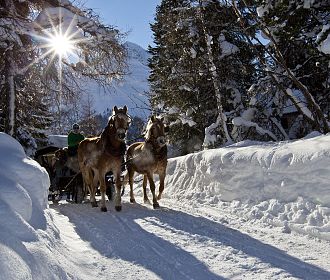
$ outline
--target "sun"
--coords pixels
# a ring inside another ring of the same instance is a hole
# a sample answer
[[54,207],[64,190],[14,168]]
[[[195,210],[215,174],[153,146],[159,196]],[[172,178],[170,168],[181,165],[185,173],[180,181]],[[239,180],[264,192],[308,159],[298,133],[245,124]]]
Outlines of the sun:
[[60,33],[53,35],[50,36],[50,38],[48,38],[48,45],[51,50],[52,51],[56,54],[60,56],[65,56],[69,53],[72,53],[75,47],[74,46],[74,42],[67,36]]

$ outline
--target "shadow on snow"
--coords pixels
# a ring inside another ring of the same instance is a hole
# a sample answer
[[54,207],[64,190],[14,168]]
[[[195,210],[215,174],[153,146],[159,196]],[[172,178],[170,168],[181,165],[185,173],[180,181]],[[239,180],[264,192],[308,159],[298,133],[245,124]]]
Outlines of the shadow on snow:
[[[74,224],[77,234],[84,240],[88,242],[103,255],[109,258],[119,258],[140,265],[156,274],[162,279],[225,279],[211,272],[205,264],[190,253],[152,233],[147,231],[136,222],[137,219],[145,219],[150,224],[154,223],[157,227],[171,228],[177,231],[186,232],[190,235],[198,235],[202,238],[206,238],[243,252],[247,255],[257,258],[262,262],[285,271],[293,277],[305,279],[330,279],[330,272],[291,256],[273,246],[264,243],[245,234],[221,224],[202,217],[198,217],[179,211],[166,208],[159,210],[154,210],[138,204],[123,203],[123,211],[119,213],[114,212],[113,207],[109,207],[111,212],[101,213],[99,208],[93,208],[89,205],[61,205],[55,208],[61,213],[69,218],[70,222]],[[154,220],[158,219],[159,223]]]

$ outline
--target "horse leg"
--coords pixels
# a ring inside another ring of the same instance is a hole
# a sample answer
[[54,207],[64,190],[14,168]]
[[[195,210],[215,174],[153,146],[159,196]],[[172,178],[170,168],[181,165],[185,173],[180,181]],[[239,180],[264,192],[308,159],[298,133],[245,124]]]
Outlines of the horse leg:
[[134,180],[133,182],[134,176],[134,170],[131,168],[129,168],[128,171],[129,178],[130,192],[130,201],[131,203],[135,203],[136,202],[134,196],[133,190],[133,186]]
[[101,211],[103,212],[107,212],[107,208],[105,204],[106,185],[105,178],[105,172],[100,172],[99,175],[100,175],[99,178],[100,187],[101,197]]
[[157,197],[158,200],[160,200],[163,192],[164,190],[165,173],[166,172],[165,170],[159,173],[160,186],[159,187],[159,193]]
[[146,186],[147,188],[147,176],[145,173],[143,176],[143,191],[144,203],[146,203],[151,204],[147,195]]
[[83,179],[83,183],[86,189],[87,187],[90,194],[90,200],[92,207],[97,207],[97,204],[95,200],[95,195],[94,198],[92,194],[93,192],[93,180],[91,172],[89,169],[82,166],[80,167],[82,174]]
[[148,173],[147,171],[147,176],[149,181],[150,187],[151,193],[152,191],[153,201],[153,208],[156,209],[154,208],[159,208],[159,206],[155,193],[155,184],[153,178],[153,173],[149,171]]
[[116,174],[115,179],[116,188],[115,205],[115,209],[116,211],[120,211],[122,210],[121,199],[121,191],[122,183],[120,179],[120,174],[121,172],[120,167],[113,173]]

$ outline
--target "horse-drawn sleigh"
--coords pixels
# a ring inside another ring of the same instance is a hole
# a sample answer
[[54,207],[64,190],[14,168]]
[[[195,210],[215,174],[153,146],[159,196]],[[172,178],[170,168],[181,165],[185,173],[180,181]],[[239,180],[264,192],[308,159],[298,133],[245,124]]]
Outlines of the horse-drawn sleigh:
[[66,199],[76,203],[81,203],[85,195],[85,192],[81,175],[78,165],[77,158],[69,157],[66,146],[64,148],[53,146],[49,146],[38,150],[35,155],[35,159],[45,168],[49,175],[50,180],[50,184],[48,200],[57,203],[64,195]]
[[[115,207],[117,211],[121,211],[121,198],[123,191],[124,182],[129,182],[130,186],[130,202],[135,203],[133,192],[133,179],[135,171],[143,175],[143,186],[144,202],[149,202],[146,191],[147,181],[149,182],[153,198],[153,207],[158,209],[159,205],[158,200],[160,199],[164,188],[164,181],[166,172],[167,160],[167,148],[165,142],[165,127],[163,123],[163,119],[152,116],[147,125],[145,133],[145,141],[135,143],[129,146],[127,152],[127,161],[125,162],[124,158],[126,150],[125,138],[131,119],[127,113],[127,106],[119,109],[115,106],[107,124],[100,136],[86,139],[80,142],[78,149],[78,157],[69,157],[66,148],[42,152],[38,154],[37,159],[41,165],[45,167],[50,175],[51,180],[50,199],[54,201],[66,192],[68,198],[72,196],[72,202],[81,203],[89,191],[90,197],[90,201],[93,208],[98,206],[95,196],[99,188],[101,196],[101,211],[107,211],[105,203],[105,195],[111,201],[114,195]],[[153,178],[153,174],[158,174],[160,181],[159,193],[157,198],[155,192],[155,184]],[[127,174],[125,179],[122,178],[122,169],[123,165],[127,165]]]

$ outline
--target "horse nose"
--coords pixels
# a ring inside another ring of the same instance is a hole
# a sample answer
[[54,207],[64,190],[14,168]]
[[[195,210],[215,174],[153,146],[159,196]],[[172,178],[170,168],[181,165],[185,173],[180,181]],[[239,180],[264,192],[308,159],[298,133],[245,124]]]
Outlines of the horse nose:
[[158,140],[159,145],[165,145],[166,142],[164,137],[159,137]]
[[125,137],[125,133],[119,133],[118,136],[120,139],[124,139]]

